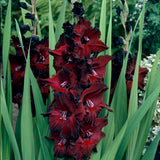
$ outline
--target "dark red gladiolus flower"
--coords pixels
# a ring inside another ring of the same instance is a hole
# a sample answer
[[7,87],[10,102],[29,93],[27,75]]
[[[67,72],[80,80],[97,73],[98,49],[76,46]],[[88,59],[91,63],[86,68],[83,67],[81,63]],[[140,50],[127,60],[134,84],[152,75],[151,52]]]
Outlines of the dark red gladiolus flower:
[[[111,93],[111,99],[112,97],[112,96],[116,87],[117,82],[120,74],[123,62],[124,57],[125,59],[125,54],[127,53],[121,53],[117,52],[114,56],[114,57],[112,61],[112,76]],[[132,86],[132,85],[134,74],[136,63],[136,58],[131,56],[132,55],[129,55],[125,78],[126,78],[127,94],[128,98],[129,98]],[[147,73],[148,73],[148,69],[147,68],[143,68],[139,66],[138,84],[138,89],[142,90],[143,92],[144,90],[144,85],[145,87],[144,80],[144,79]]]
[[86,20],[81,17],[78,23],[72,26],[68,21],[63,25],[64,33],[60,37],[59,41],[56,45],[55,50],[49,51],[54,57],[54,66],[56,70],[56,74],[51,78],[44,80],[43,81],[50,85],[53,89],[54,93],[54,99],[50,105],[48,109],[48,113],[44,114],[44,115],[49,117],[50,137],[55,143],[54,150],[54,157],[61,157],[68,156],[78,160],[85,158],[89,158],[92,150],[96,150],[96,146],[99,142],[105,135],[101,130],[108,123],[106,115],[104,118],[98,118],[99,113],[101,112],[102,108],[106,108],[109,111],[113,111],[103,102],[103,94],[108,88],[103,81],[105,73],[107,63],[112,59],[111,56],[106,55],[97,57],[98,53],[107,49],[104,43],[99,40],[100,36],[100,31],[96,28],[91,27],[90,22]]
[[80,82],[83,84],[85,84],[96,81],[102,81],[100,80],[104,77],[107,63],[111,60],[111,56],[106,55],[104,56],[100,56],[97,58],[92,58],[88,59],[87,63],[85,63],[78,67],[82,68],[81,69],[81,78]]
[[47,80],[44,81],[47,81],[49,85],[53,88],[53,92],[55,90],[61,92],[67,92],[68,89],[74,88],[77,82],[77,78],[75,74],[66,68],[62,68],[62,69],[58,71],[56,75],[51,78]]
[[67,41],[64,34],[62,34],[58,42],[55,47],[56,49],[57,50],[49,51],[51,55],[53,55],[55,60],[54,61],[54,67],[56,71],[60,70],[62,67],[71,68],[73,67],[73,51],[72,47],[73,48],[69,42],[67,42]]
[[[48,96],[49,88],[45,83],[41,80],[49,77],[49,57],[48,48],[49,50],[48,42],[48,38],[44,38],[43,40],[39,41],[39,38],[35,36],[32,36],[32,39],[30,49],[30,65],[34,75],[36,78],[38,83],[41,90],[44,101],[45,101]],[[11,55],[10,53],[9,57],[11,69],[12,83],[12,92],[13,102],[18,103],[19,107],[20,106],[22,99],[23,90],[24,82],[25,67],[26,65],[25,59],[20,43],[18,37],[14,37],[13,35],[12,39],[12,43],[11,45],[15,48],[16,52],[16,55]],[[30,38],[25,38],[24,36],[22,37],[24,46],[25,56],[27,56],[28,52],[29,45],[30,41]],[[32,106],[34,107],[33,103],[32,101]]]
[[92,27],[90,22],[82,18],[81,17],[79,23],[75,26],[74,31],[77,36],[74,39],[74,43],[75,41],[77,55],[81,58],[85,58],[85,57],[89,58],[92,52],[93,53],[98,52],[98,53],[103,51],[107,49],[109,47],[106,47],[103,42],[99,40],[100,36],[100,32],[96,27],[94,28]]

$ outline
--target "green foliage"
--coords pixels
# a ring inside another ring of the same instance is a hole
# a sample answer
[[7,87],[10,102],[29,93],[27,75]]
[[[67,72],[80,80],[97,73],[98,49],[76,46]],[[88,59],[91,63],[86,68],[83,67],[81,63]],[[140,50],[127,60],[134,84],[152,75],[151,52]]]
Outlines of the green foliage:
[[[34,76],[31,70],[30,71],[30,77],[31,83],[33,94],[34,101],[36,110],[36,112],[35,127],[37,128],[39,141],[40,141],[40,148],[42,149],[38,151],[41,153],[42,151],[42,155],[43,159],[51,160],[51,158],[49,150],[47,147],[48,141],[45,139],[44,138],[45,136],[49,136],[48,133],[49,129],[47,123],[48,125],[47,119],[43,119],[45,118],[40,114],[45,113],[46,113],[45,107],[41,93],[35,77]],[[39,147],[37,144],[37,148]],[[40,157],[41,154],[39,154]]]
[[30,55],[30,50],[29,48],[28,54],[26,67],[25,71],[24,86],[23,94],[22,105],[21,122],[21,140],[22,152],[22,156],[24,160],[31,159],[35,160],[35,154],[34,139],[33,130],[32,115],[31,108],[30,91],[30,80],[29,76],[30,68],[30,58],[29,53]]
[[63,24],[65,21],[65,15],[66,5],[67,1],[64,1],[59,15],[57,22],[56,31],[55,35],[56,41],[57,42],[60,36],[63,32],[63,27],[62,29]]
[[[135,150],[136,156],[135,154],[136,158],[137,158],[141,156],[142,152],[142,150],[146,142],[146,141],[150,127],[152,122],[152,118],[154,113],[154,111],[156,107],[156,101],[154,101],[152,105],[152,108],[150,109],[142,120],[141,124],[140,125],[139,134],[138,132],[139,136],[138,134],[139,140],[137,142],[137,148]],[[160,85],[160,75],[158,74],[160,71],[160,66],[158,69],[158,63],[160,55],[160,49],[158,53],[155,61],[149,76],[148,82],[146,87],[146,91],[144,99],[145,101],[151,93]]]
[[[143,56],[151,54],[156,53],[160,47],[160,36],[159,38],[160,30],[160,12],[159,7],[160,9],[160,3],[159,1],[149,0],[147,1],[146,2],[145,16],[144,23],[144,28],[143,47],[142,54]],[[137,20],[137,19],[139,16],[142,6],[142,1],[137,0],[131,1],[132,0],[127,0],[128,5],[129,9],[128,21],[131,25],[133,27]],[[113,20],[114,18],[113,24],[114,28],[113,29],[114,31],[113,36],[120,36],[124,37],[124,33],[122,25],[121,25],[119,17],[116,12],[116,8],[121,5],[119,1],[114,1],[113,4],[114,7],[113,12]],[[131,51],[135,54],[137,54],[138,49],[138,45],[139,31],[137,31],[134,38],[132,47]],[[154,37],[154,39],[151,38]]]
[[[4,124],[9,137],[9,139],[5,142],[8,143],[10,139],[10,142],[11,140],[13,150],[16,158],[18,160],[22,159],[19,157],[21,157],[19,151],[19,150],[15,137],[12,125],[10,120],[8,111],[6,102],[4,92],[2,81],[2,79],[0,83],[1,83],[0,89],[1,87],[1,96],[0,98],[1,102],[0,100],[1,104],[1,115],[3,119]],[[4,152],[3,151],[1,156],[1,159],[4,155],[3,156]],[[8,156],[12,153],[7,153],[9,154]],[[1,136],[0,138],[2,138]]]
[[[138,109],[138,91],[137,87],[138,79],[138,68],[141,60],[141,56],[146,47],[144,43],[144,50],[142,50],[142,40],[144,34],[144,41],[148,36],[151,25],[155,30],[155,35],[157,33],[160,20],[154,16],[160,13],[158,9],[159,5],[158,1],[151,1],[147,1],[145,10],[145,1],[143,1],[143,9],[137,8],[137,14],[130,22],[134,28],[129,45],[127,55],[124,61],[120,76],[118,82],[111,104],[112,113],[109,113],[108,120],[108,125],[103,130],[107,136],[97,145],[98,152],[91,155],[91,160],[99,159],[106,160],[117,160],[140,159],[148,134],[150,128],[157,98],[160,92],[160,67],[158,67],[158,63],[160,56],[160,50],[158,53],[150,74],[145,90],[146,90],[142,105]],[[48,141],[44,136],[49,136],[49,129],[47,119],[42,118],[41,113],[46,113],[46,107],[36,80],[30,68],[30,51],[28,51],[28,56],[26,60],[26,66],[24,84],[24,88],[22,104],[17,121],[15,134],[12,125],[12,111],[11,78],[10,70],[8,60],[8,56],[10,40],[11,16],[11,0],[9,0],[3,36],[3,62],[4,86],[1,79],[0,94],[1,103],[0,112],[0,131],[3,130],[0,134],[0,158],[11,159],[11,149],[13,150],[15,159],[19,160],[22,159],[41,160],[45,159],[49,160],[53,159],[53,144]],[[115,8],[120,4],[120,1],[105,0],[101,1],[100,0],[94,1],[82,0],[86,12],[85,16],[87,20],[92,20],[94,26],[99,26],[103,36],[102,40],[109,46],[109,50],[104,54],[112,55],[112,36],[116,35],[120,35],[124,36],[124,32],[116,14]],[[40,22],[40,29],[43,35],[49,35],[49,48],[53,50],[60,35],[63,31],[61,27],[65,20],[71,20],[71,8],[68,2],[61,0],[57,2],[56,0],[37,0],[36,5],[38,15]],[[136,37],[139,38],[137,57],[137,61],[131,93],[129,108],[127,111],[127,97],[125,77],[126,70],[129,52],[134,50]],[[159,133],[154,141],[153,141],[142,159],[145,160],[148,158],[152,160],[154,157],[160,136]],[[111,63],[109,63],[105,77],[105,82],[110,88],[111,78]],[[32,88],[32,92],[36,111],[36,117],[32,117],[30,97],[30,91]],[[129,0],[126,2],[129,4],[130,18],[135,10],[133,8],[137,2],[136,0],[133,1]],[[18,37],[23,51],[23,46],[22,37],[19,28],[18,22],[15,23]],[[50,68],[50,78],[55,72],[53,65],[53,57],[50,55]],[[109,93],[107,93],[104,98],[106,103],[109,103]],[[144,16],[145,12],[149,14],[145,19]],[[146,26],[146,22],[150,22],[150,26]],[[154,36],[158,43],[159,37]],[[5,133],[6,138],[3,138],[2,134]],[[4,143],[8,144],[2,149]],[[143,23],[145,28],[143,34]],[[25,15],[22,12],[22,18]],[[116,29],[120,26],[120,30]],[[157,46],[155,45],[155,51]],[[152,10],[151,5],[154,9]],[[139,28],[137,27],[139,23]]]
[[[146,10],[145,23],[145,27],[144,46],[143,52],[147,55],[151,54],[152,53],[156,53],[160,47],[160,37],[157,35],[160,35],[160,8],[159,10],[160,6],[160,2],[158,1],[154,2],[153,0],[149,0],[147,4],[146,5]],[[155,38],[153,40],[152,36],[153,37]],[[152,39],[152,42],[151,40]]]
[[4,31],[5,34],[3,34],[3,44],[2,48],[3,58],[3,72],[5,80],[6,80],[6,76],[7,66],[8,60],[9,50],[10,42],[11,26],[11,0],[9,0],[7,11],[5,22]]

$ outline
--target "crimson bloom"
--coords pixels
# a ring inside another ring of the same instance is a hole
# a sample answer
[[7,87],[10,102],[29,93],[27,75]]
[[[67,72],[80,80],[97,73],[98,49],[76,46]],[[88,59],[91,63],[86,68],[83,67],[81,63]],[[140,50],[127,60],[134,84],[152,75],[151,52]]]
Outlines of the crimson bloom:
[[[111,99],[114,92],[115,88],[117,84],[118,79],[122,68],[123,60],[125,58],[125,54],[124,52],[122,53],[117,52],[114,56],[113,60],[112,61],[112,75],[111,92]],[[132,55],[129,55],[125,78],[126,78],[127,95],[128,97],[129,98],[131,90],[134,74],[136,63],[136,58],[131,56]],[[142,90],[143,92],[144,90],[144,85],[145,87],[144,80],[144,79],[147,73],[148,73],[148,69],[147,68],[143,68],[139,66],[138,83],[138,89]]]
[[[49,139],[53,140],[55,144],[54,149],[54,157],[63,157],[68,156],[73,158],[77,160],[81,160],[83,158],[90,158],[91,150],[96,151],[96,146],[99,142],[105,135],[101,130],[108,123],[107,116],[102,118],[98,118],[99,113],[101,112],[102,108],[106,108],[107,110],[111,111],[108,106],[104,103],[103,98],[103,94],[108,88],[103,81],[105,73],[107,63],[111,60],[111,56],[101,56],[97,57],[99,52],[106,50],[107,48],[104,43],[100,41],[100,31],[96,28],[91,27],[91,23],[83,18],[82,16],[83,9],[79,8],[75,15],[79,15],[79,20],[77,24],[73,25],[68,22],[64,23],[63,27],[64,31],[56,45],[55,50],[49,51],[54,57],[54,66],[56,70],[56,74],[51,78],[44,80],[48,84],[53,88],[54,92],[54,99],[50,105],[48,109],[48,113],[43,115],[48,116],[49,120],[50,135]],[[75,6],[78,7],[83,6],[77,2],[76,2]]]
[[85,57],[89,58],[92,52],[93,53],[98,53],[103,51],[107,49],[109,47],[106,47],[103,42],[99,40],[100,36],[100,32],[99,29],[91,27],[91,23],[90,22],[86,20],[81,17],[77,25],[75,26],[74,31],[77,36],[75,36],[74,40],[75,44],[75,48],[78,56],[81,58],[85,58]]
[[71,141],[69,146],[68,147],[68,154],[75,158],[75,159],[80,160],[83,158],[90,158],[91,152],[92,150],[96,151],[96,146],[99,142],[105,135],[101,130],[108,122],[106,117],[102,118],[97,118],[94,126],[88,125],[90,124],[84,122],[82,125],[80,132],[80,134],[79,138],[75,141]]
[[[48,85],[44,84],[41,80],[49,77],[49,57],[48,48],[49,50],[48,42],[48,38],[45,38],[40,41],[39,42],[39,38],[35,36],[32,36],[32,39],[30,49],[30,55],[31,59],[30,62],[31,68],[35,77],[36,77],[38,83],[41,90],[42,95],[44,100],[45,101],[48,96],[49,89]],[[23,90],[24,82],[24,78],[26,62],[18,37],[13,36],[12,39],[12,43],[11,45],[15,48],[16,52],[16,55],[11,55],[10,53],[9,57],[11,69],[12,83],[12,92],[13,102],[18,104],[20,106],[22,99]],[[22,37],[24,48],[25,56],[27,56],[30,42],[30,38],[25,38],[23,35]],[[32,110],[34,113],[34,105],[33,101],[32,102]],[[34,100],[33,99],[31,96],[31,100]]]
[[62,68],[62,69],[58,71],[56,75],[51,78],[47,80],[44,81],[47,81],[50,86],[51,84],[51,87],[54,88],[52,89],[60,92],[64,92],[66,93],[68,89],[74,88],[77,82],[77,78],[75,74],[66,68]]

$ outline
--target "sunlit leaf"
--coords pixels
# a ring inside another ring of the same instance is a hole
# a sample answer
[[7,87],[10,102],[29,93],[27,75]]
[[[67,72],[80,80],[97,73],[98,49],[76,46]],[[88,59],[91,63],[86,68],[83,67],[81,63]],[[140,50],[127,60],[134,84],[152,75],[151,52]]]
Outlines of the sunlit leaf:
[[2,53],[3,53],[2,58],[3,56],[3,69],[4,81],[6,78],[7,66],[8,60],[9,50],[10,42],[11,26],[11,0],[9,0],[7,9],[7,13],[5,19],[4,31],[3,38]]
[[65,20],[65,13],[67,1],[65,0],[63,3],[59,16],[57,22],[55,36],[56,42],[57,42],[60,36],[63,32],[63,28],[62,27]]
[[34,138],[33,131],[32,116],[31,107],[30,90],[30,80],[29,76],[30,66],[30,49],[29,47],[27,61],[25,72],[24,83],[23,97],[22,100],[22,105],[21,122],[21,142],[22,152],[23,160],[27,160],[30,159],[34,160],[35,159],[35,155]]
[[123,139],[120,146],[117,154],[115,159],[117,160],[121,160],[123,156],[129,142],[129,141],[133,134],[135,130],[141,121],[142,119],[150,108],[154,106],[152,105],[155,100],[156,100],[158,95],[159,95],[160,91],[160,86],[158,86],[148,97],[143,103],[140,107],[135,113],[131,119],[128,123],[128,125]]
[[9,116],[7,107],[5,99],[3,87],[2,83],[2,79],[1,81],[1,88],[0,86],[1,90],[1,98],[0,96],[1,102],[0,100],[1,104],[1,106],[0,110],[1,108],[1,113],[5,127],[10,139],[11,143],[12,143],[12,147],[16,158],[17,160],[21,160],[21,156],[20,155],[18,146],[16,140],[14,133],[13,128],[11,124]]

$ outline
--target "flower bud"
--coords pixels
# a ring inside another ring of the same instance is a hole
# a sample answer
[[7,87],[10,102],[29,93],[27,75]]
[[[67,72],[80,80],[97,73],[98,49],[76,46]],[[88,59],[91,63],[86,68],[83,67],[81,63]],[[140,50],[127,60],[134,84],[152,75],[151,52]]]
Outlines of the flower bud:
[[30,31],[30,26],[28,25],[21,25],[20,28],[21,34],[23,35],[28,31]]
[[35,15],[30,13],[26,13],[25,18],[28,19],[34,20],[35,19]]
[[29,11],[31,11],[32,7],[31,5],[26,2],[18,2],[19,7],[20,7]]
[[74,17],[82,17],[85,12],[83,6],[83,4],[78,2],[75,2],[74,5],[74,9],[73,7],[72,11],[74,15]]
[[71,0],[68,0],[69,3],[71,3]]
[[39,44],[39,36],[35,35],[32,35],[31,38],[32,38],[31,45],[33,45],[34,46]]
[[73,31],[73,25],[68,21],[64,23],[62,28],[64,29],[64,33],[68,35],[70,35]]
[[122,4],[124,5],[125,4],[125,0],[121,0]]
[[119,6],[116,8],[116,12],[119,17],[121,13],[121,10]]
[[124,45],[124,39],[122,37],[116,36],[112,38],[112,43],[114,47],[115,45],[115,47],[119,45],[121,46]]
[[129,33],[131,29],[131,26],[129,22],[127,22],[126,21],[125,26],[127,33]]

